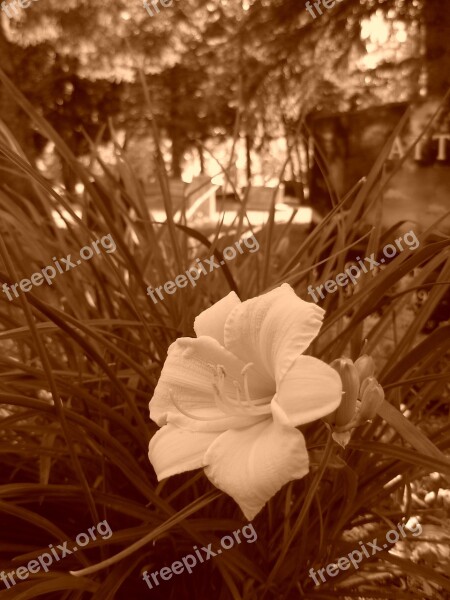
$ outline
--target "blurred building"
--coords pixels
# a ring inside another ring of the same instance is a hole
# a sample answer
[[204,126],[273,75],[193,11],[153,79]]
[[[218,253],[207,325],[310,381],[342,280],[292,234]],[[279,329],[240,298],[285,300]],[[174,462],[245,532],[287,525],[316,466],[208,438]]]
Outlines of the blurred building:
[[[373,218],[380,219],[386,228],[399,221],[415,221],[419,232],[438,220],[441,230],[450,231],[450,219],[443,220],[445,213],[450,210],[450,106],[439,108],[438,102],[429,100],[411,106],[406,103],[398,103],[351,113],[331,114],[311,119],[311,129],[326,163],[326,176],[340,198],[363,177],[367,176],[385,147],[386,151],[382,174],[391,178],[383,190],[374,186],[371,199],[376,195],[378,199],[374,206]],[[312,180],[311,203],[326,212],[330,204],[328,189],[323,175],[316,163]],[[410,108],[410,114],[406,126],[396,135],[390,148],[386,147],[402,116]],[[414,146],[416,140],[420,141]]]

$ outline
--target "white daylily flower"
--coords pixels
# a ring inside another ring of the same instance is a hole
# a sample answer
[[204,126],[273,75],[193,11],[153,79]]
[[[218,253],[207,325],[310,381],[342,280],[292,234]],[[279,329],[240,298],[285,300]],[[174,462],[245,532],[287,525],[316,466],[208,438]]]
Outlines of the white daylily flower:
[[304,477],[309,471],[309,460],[303,435],[296,427],[316,420],[334,411],[341,401],[342,387],[340,377],[334,369],[316,358],[302,355],[319,332],[324,312],[320,307],[300,299],[287,283],[269,293],[241,303],[234,291],[197,317],[194,326],[198,338],[180,338],[171,345],[160,378],[150,405],[150,416],[161,428],[150,441],[149,456],[159,480],[186,471],[203,467],[206,475],[215,486],[231,496],[239,505],[247,519],[252,520],[271,497],[287,482]]

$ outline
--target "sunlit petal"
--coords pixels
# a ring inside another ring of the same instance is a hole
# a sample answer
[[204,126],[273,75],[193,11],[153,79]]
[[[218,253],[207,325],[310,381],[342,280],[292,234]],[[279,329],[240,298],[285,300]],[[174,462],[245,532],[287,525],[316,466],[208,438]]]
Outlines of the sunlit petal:
[[211,409],[213,415],[217,414],[213,390],[214,372],[210,364],[223,364],[230,370],[240,372],[244,364],[221,346],[215,339],[206,336],[198,339],[192,338],[179,338],[169,348],[168,355],[163,367],[159,381],[149,405],[150,411],[150,418],[159,425],[167,423],[167,413],[178,411],[172,400],[173,395],[187,412],[194,413],[199,409]]
[[309,460],[302,432],[290,427],[283,427],[270,420],[266,421],[242,430],[229,430],[218,437],[208,449],[204,457],[205,473],[214,485],[232,497],[239,505],[246,518],[250,520],[260,511],[268,500],[286,483],[292,480],[301,478],[307,474],[309,469]]
[[[214,374],[214,368],[218,365],[222,365],[227,373],[225,380],[225,391],[228,396],[234,398],[236,393],[233,381],[239,382],[243,388],[244,381],[241,372],[245,364],[212,338],[204,335],[199,338],[180,338],[171,345],[157,386],[150,402],[150,418],[160,426],[166,424],[168,412],[175,413],[179,411],[172,398],[189,414],[196,414],[198,410],[210,410],[211,418],[217,418],[218,414],[213,392]],[[274,382],[270,383],[270,388],[266,389],[255,371],[249,369],[248,376],[249,388],[253,399],[263,398],[273,395],[275,388]]]
[[197,409],[194,416],[198,418],[191,418],[178,412],[174,413],[168,413],[167,422],[176,426],[190,431],[209,432],[217,432],[221,433],[229,429],[238,429],[247,427],[267,419],[267,415],[256,416],[251,414],[247,415],[243,414],[236,416],[230,415],[226,415],[217,408],[215,412],[211,409]]
[[277,396],[273,401],[283,412],[287,418],[280,421],[295,427],[302,424],[311,422],[333,412],[340,405],[342,394],[342,383],[338,373],[330,366],[316,358],[308,356],[299,356],[286,374],[278,387]]
[[194,325],[194,329],[197,337],[204,336],[209,336],[215,338],[223,347],[224,343],[224,327],[226,320],[232,309],[241,303],[235,292],[230,292],[229,294],[209,308],[202,312],[195,318]]
[[199,468],[203,466],[203,457],[210,444],[221,434],[208,432],[193,432],[185,430],[170,424],[162,427],[151,439],[149,445],[149,458],[159,480],[187,471]]
[[288,284],[284,284],[278,288],[264,295],[244,302],[233,309],[225,323],[225,347],[246,362],[252,361],[263,376],[280,381],[298,355],[304,352],[319,332],[324,312],[321,308],[312,303],[305,302],[299,298]]

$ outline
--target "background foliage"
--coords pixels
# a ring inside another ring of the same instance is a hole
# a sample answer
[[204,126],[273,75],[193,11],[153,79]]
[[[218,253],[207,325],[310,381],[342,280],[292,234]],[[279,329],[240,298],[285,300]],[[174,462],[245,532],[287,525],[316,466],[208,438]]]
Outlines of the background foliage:
[[[342,271],[348,259],[376,254],[403,231],[401,222],[386,231],[373,222],[373,213],[393,173],[385,165],[396,130],[371,170],[344,198],[335,193],[322,164],[332,208],[315,228],[275,224],[275,199],[266,225],[256,230],[261,250],[241,257],[156,305],[149,301],[145,288],[173,279],[196,259],[220,252],[250,230],[244,194],[237,193],[238,214],[232,226],[217,225],[210,236],[174,214],[168,178],[181,175],[189,152],[198,154],[202,166],[212,145],[241,137],[278,169],[278,179],[284,178],[286,164],[271,152],[270,142],[281,136],[292,149],[309,146],[307,117],[332,109],[349,111],[393,101],[444,95],[449,86],[450,14],[438,0],[346,0],[314,21],[296,0],[235,3],[215,0],[182,0],[151,19],[140,4],[38,0],[16,22],[0,17],[0,282],[14,283],[110,232],[118,246],[114,254],[102,254],[11,302],[0,296],[0,570],[10,571],[39,555],[51,544],[62,543],[106,518],[115,533],[10,589],[0,589],[0,599],[110,600],[153,594],[154,598],[306,598],[420,598],[445,600],[450,594],[448,566],[449,512],[449,313],[437,318],[449,289],[449,240],[440,221],[421,233],[419,249],[399,254],[380,271],[368,273],[358,283],[325,297],[325,325],[309,351],[327,362],[341,356],[373,355],[387,399],[374,423],[357,429],[345,451],[331,444],[325,423],[313,423],[304,430],[313,466],[308,477],[285,486],[254,521],[258,543],[240,546],[149,593],[140,572],[157,570],[190,552],[194,544],[208,545],[246,523],[234,502],[213,488],[201,472],[183,474],[158,484],[147,456],[148,441],[157,428],[148,418],[148,406],[169,346],[178,336],[192,336],[195,315],[234,289],[244,301],[287,281],[306,300],[306,290]],[[319,568],[412,517],[422,523],[423,537],[405,541],[316,589],[308,575],[310,567]],[[153,218],[140,175],[151,170],[168,218],[162,223]],[[388,27],[386,40],[367,36],[369,19],[381,19]],[[132,144],[143,141],[141,157],[132,160]],[[218,167],[232,180],[231,159]],[[107,141],[112,155],[107,163],[101,157]],[[86,567],[92,569],[78,578],[68,572]],[[109,566],[99,570],[94,565],[111,558]],[[249,160],[246,171],[250,180],[254,167]],[[48,153],[58,164],[49,168]]]
[[[155,223],[120,145],[116,146],[117,167],[98,177],[79,162],[56,131],[0,72],[2,82],[42,135],[52,140],[60,155],[85,185],[81,218],[73,212],[70,192],[60,193],[13,148],[13,139],[4,128],[0,151],[15,178],[24,178],[40,200],[40,209],[15,190],[0,191],[2,282],[15,282],[50,263],[52,256],[64,256],[110,232],[118,245],[115,253],[98,257],[11,302],[0,298],[0,399],[2,403],[0,512],[2,522],[1,569],[11,570],[43,552],[49,543],[62,543],[106,517],[114,533],[110,539],[100,541],[9,590],[0,591],[0,598],[110,599],[149,593],[139,573],[157,569],[188,553],[194,544],[216,544],[219,537],[245,524],[236,503],[213,488],[201,472],[183,474],[158,484],[147,458],[147,443],[157,427],[148,420],[148,404],[170,343],[180,335],[193,335],[193,317],[234,288],[244,300],[287,280],[304,299],[308,284],[316,285],[342,269],[352,246],[367,257],[395,237],[397,229],[386,232],[370,225],[364,215],[387,181],[382,168],[390,147],[386,147],[369,176],[336,205],[330,214],[309,233],[291,225],[275,226],[272,210],[268,224],[258,233],[261,250],[229,264],[228,278],[219,270],[154,306],[145,295],[147,285],[175,278],[197,256],[208,256],[243,236],[245,200],[241,197],[241,218],[229,230],[217,225],[213,243],[172,216],[170,196],[164,197],[168,218],[164,224]],[[307,575],[310,566],[322,566],[355,548],[357,542],[380,538],[399,521],[414,516],[426,527],[436,522],[436,508],[423,501],[422,478],[429,472],[444,490],[449,477],[448,371],[449,325],[441,325],[428,336],[422,331],[449,285],[449,239],[435,227],[421,235],[419,249],[399,254],[380,272],[367,274],[358,286],[325,298],[326,319],[320,335],[309,351],[328,362],[344,354],[356,358],[363,349],[377,359],[377,376],[386,390],[386,402],[374,422],[357,430],[345,452],[332,444],[324,422],[310,424],[305,433],[313,467],[308,477],[285,486],[254,521],[258,543],[239,546],[197,569],[194,575],[179,577],[151,592],[157,598],[205,597],[213,593],[219,598],[447,598],[450,586],[440,555],[414,552],[409,539],[399,551],[382,553],[364,563],[357,574],[347,571],[316,589]],[[67,572],[94,565],[128,548],[123,559],[77,578]],[[445,514],[438,539],[425,539],[431,547],[444,539],[450,523],[441,497],[439,510]],[[65,227],[55,225],[55,211],[65,219]],[[167,178],[161,162],[160,179]]]

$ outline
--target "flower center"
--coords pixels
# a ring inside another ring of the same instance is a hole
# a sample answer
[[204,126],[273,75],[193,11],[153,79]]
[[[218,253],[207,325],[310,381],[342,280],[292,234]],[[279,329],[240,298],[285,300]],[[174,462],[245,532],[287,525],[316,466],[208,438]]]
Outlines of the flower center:
[[243,389],[237,380],[232,381],[236,394],[235,398],[228,396],[225,390],[225,379],[227,375],[223,365],[218,365],[208,364],[212,367],[214,374],[214,381],[213,385],[215,402],[218,408],[227,415],[232,415],[259,416],[271,413],[270,404],[264,400],[262,404],[252,400],[249,392],[248,379],[248,371],[254,364],[250,362],[242,369],[241,374],[243,378]]
[[248,381],[248,370],[252,367],[254,363],[247,363],[240,372],[243,378],[243,390],[238,380],[232,380],[236,397],[231,397],[226,393],[225,386],[225,379],[227,375],[223,365],[215,365],[208,362],[208,366],[212,368],[214,376],[213,388],[215,404],[223,415],[222,417],[216,417],[197,415],[193,414],[186,410],[178,401],[172,389],[169,389],[169,396],[172,402],[179,412],[189,418],[194,420],[208,422],[212,420],[222,420],[226,419],[230,416],[254,416],[259,417],[267,415],[271,413],[270,402],[271,398],[252,399],[250,395]]

